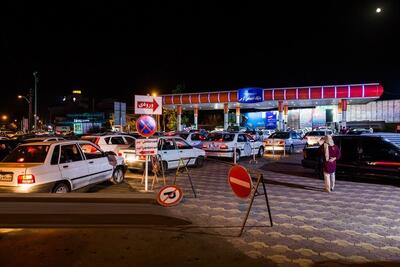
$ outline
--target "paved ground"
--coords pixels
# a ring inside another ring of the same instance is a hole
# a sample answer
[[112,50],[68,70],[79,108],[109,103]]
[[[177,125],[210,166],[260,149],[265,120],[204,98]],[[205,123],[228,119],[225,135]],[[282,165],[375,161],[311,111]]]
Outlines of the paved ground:
[[[227,183],[227,173],[231,165],[227,162],[223,163],[209,159],[202,168],[190,170],[198,198],[193,197],[187,177],[179,176],[177,184],[183,188],[185,196],[181,204],[167,210],[173,215],[191,220],[194,224],[181,226],[174,230],[179,232],[178,236],[167,234],[168,238],[160,240],[166,244],[169,240],[180,239],[183,234],[186,241],[182,243],[181,250],[190,245],[189,241],[197,240],[202,245],[194,247],[199,250],[210,250],[217,255],[222,247],[226,247],[226,251],[222,251],[221,258],[216,258],[213,266],[226,265],[231,259],[229,255],[244,261],[235,266],[400,266],[400,184],[396,182],[378,181],[338,180],[335,192],[329,194],[323,191],[323,181],[315,178],[312,171],[303,169],[299,164],[300,154],[281,159],[268,157],[252,165],[248,164],[249,159],[242,159],[241,164],[262,172],[266,178],[274,225],[270,227],[264,197],[257,197],[243,237],[237,237],[249,201],[238,200],[232,193]],[[92,188],[91,192],[118,194],[136,192],[143,189],[140,173],[129,173],[125,183],[117,186],[106,183]],[[209,253],[199,253],[195,250],[190,250],[195,256],[187,258],[183,265],[211,265],[203,258],[212,257]],[[164,233],[151,231],[152,242],[156,242],[157,236]],[[72,235],[79,239],[80,234],[66,231],[65,236]],[[48,234],[32,234],[29,238],[34,239]],[[174,173],[170,172],[167,178],[168,184],[172,181]],[[143,238],[139,240],[151,247],[151,242]],[[121,263],[125,263],[124,254],[118,252],[121,259]],[[126,233],[133,238],[139,233],[135,232]],[[111,236],[105,232],[103,240],[107,240]],[[239,257],[240,253],[246,254],[245,258]],[[162,185],[158,183],[154,191]],[[45,243],[45,239],[40,240],[40,244]],[[226,256],[228,261],[220,260]],[[8,235],[1,240],[8,240]],[[113,261],[119,259],[111,257]]]
[[[274,223],[273,227],[269,226],[268,215],[263,196],[256,199],[245,233],[241,238],[235,237],[239,230],[248,202],[239,200],[233,196],[227,183],[227,172],[231,165],[209,160],[201,169],[190,169],[198,196],[196,200],[191,192],[187,177],[178,178],[178,184],[184,188],[185,197],[182,204],[171,209],[178,214],[191,219],[195,226],[185,231],[214,234],[224,238],[248,256],[256,258],[264,258],[281,266],[339,266],[346,263],[359,264],[400,264],[400,184],[380,184],[369,181],[368,183],[348,180],[338,180],[335,192],[327,193],[323,191],[323,181],[314,178],[312,171],[304,170],[299,164],[299,156],[292,156],[283,160],[262,159],[257,165],[249,165],[247,160],[242,160],[243,165],[260,170],[266,178]],[[134,188],[142,187],[138,174],[131,174],[128,183]],[[174,173],[170,173],[168,179],[170,182]]]

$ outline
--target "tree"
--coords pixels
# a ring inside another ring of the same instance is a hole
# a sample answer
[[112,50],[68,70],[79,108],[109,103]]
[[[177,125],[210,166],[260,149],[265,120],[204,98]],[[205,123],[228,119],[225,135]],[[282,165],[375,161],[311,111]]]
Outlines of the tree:
[[175,109],[164,109],[163,107],[163,117],[164,125],[166,126],[166,130],[172,131],[176,129],[177,125],[177,113]]

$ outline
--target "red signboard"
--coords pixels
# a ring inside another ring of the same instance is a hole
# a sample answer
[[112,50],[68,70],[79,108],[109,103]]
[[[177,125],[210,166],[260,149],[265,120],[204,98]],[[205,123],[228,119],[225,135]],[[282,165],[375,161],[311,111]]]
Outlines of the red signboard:
[[237,196],[240,198],[247,198],[251,194],[252,186],[252,182],[251,177],[245,168],[239,165],[235,165],[229,170],[228,177],[228,181],[230,186],[232,190],[235,194]]

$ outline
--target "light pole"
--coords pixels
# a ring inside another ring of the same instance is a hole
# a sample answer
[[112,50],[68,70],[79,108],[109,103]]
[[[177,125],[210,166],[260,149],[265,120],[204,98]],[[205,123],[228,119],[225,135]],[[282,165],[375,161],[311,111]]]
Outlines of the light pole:
[[18,95],[18,99],[25,99],[27,102],[29,106],[28,121],[28,131],[32,130],[31,129],[32,119],[32,89],[29,89],[28,99],[27,97],[22,95]]
[[37,85],[38,81],[37,72],[35,72],[37,71],[33,72],[34,80],[34,129],[37,130]]

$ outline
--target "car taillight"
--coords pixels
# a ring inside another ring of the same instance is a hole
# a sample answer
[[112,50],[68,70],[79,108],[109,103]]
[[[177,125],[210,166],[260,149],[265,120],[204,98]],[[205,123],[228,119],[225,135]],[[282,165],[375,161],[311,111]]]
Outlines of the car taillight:
[[280,145],[284,145],[285,143],[285,141],[279,141],[278,145],[279,144]]
[[268,144],[272,144],[272,141],[271,140],[267,140],[266,143]]
[[100,138],[98,136],[95,141],[95,144],[98,145],[99,141]]
[[220,145],[220,149],[228,149],[228,146],[223,144],[224,145]]
[[19,175],[17,181],[18,179],[18,184],[31,184],[35,183],[35,176],[30,174],[26,174],[28,175]]
[[119,151],[117,155],[121,157],[122,156],[124,155],[120,152]]
[[141,160],[146,160],[146,156],[142,155],[140,155],[139,158]]

